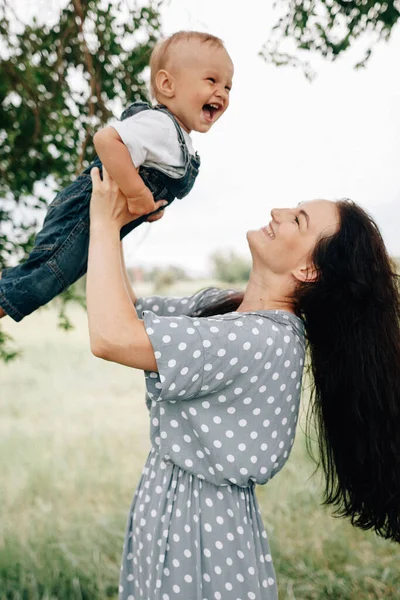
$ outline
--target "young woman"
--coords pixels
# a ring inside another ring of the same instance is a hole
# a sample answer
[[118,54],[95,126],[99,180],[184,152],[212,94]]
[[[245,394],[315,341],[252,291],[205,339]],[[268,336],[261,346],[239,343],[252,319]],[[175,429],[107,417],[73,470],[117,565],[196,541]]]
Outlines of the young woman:
[[126,276],[120,250],[120,229],[132,218],[122,194],[105,172],[103,182],[94,170],[87,292],[87,300],[91,349],[96,356],[145,371],[152,447],[133,500],[125,540],[120,585],[120,600],[277,600],[277,588],[270,550],[254,492],[255,483],[265,484],[284,466],[294,441],[307,339],[314,381],[313,405],[318,427],[321,462],[326,478],[325,500],[355,525],[400,542],[400,305],[396,279],[378,230],[369,216],[352,202],[316,200],[291,209],[271,210],[271,223],[246,234],[253,261],[251,275],[244,294],[207,288],[190,298],[154,298],[136,300]]

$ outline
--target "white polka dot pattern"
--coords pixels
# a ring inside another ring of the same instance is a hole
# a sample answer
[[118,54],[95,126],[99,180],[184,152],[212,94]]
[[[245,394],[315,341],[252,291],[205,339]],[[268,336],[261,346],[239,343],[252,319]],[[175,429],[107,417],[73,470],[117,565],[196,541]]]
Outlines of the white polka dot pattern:
[[157,360],[158,372],[146,372],[147,403],[150,413],[151,451],[133,500],[125,539],[119,600],[185,600],[192,598],[203,600],[277,600],[277,588],[267,537],[263,527],[254,492],[255,483],[264,484],[281,469],[290,454],[296,426],[304,356],[304,339],[301,320],[285,311],[263,311],[251,313],[235,313],[209,318],[188,317],[190,313],[220,297],[220,291],[209,289],[189,298],[148,298],[137,301],[137,311],[144,310],[143,317]]
[[119,600],[175,599],[180,600],[199,599],[244,600],[251,598],[258,600],[278,600],[274,570],[267,535],[263,526],[253,486],[243,488],[233,485],[220,488],[198,478],[170,462],[166,463],[153,447],[148,458],[132,503],[125,537],[119,589]]
[[[218,486],[233,483],[244,487],[253,482],[264,484],[282,468],[290,453],[293,444],[298,412],[304,351],[300,319],[283,311],[265,311],[258,313],[232,313],[216,317],[194,319],[185,315],[163,317],[147,310],[143,315],[146,329],[154,332],[149,336],[157,357],[158,373],[146,373],[146,387],[150,401],[152,443],[163,458]],[[183,445],[178,442],[187,435],[191,441]],[[212,449],[212,456],[204,454],[204,447]],[[180,353],[179,346],[185,343],[185,351]],[[243,444],[247,447],[245,452],[240,450]],[[215,464],[222,465],[222,469],[215,468]],[[157,298],[157,305],[161,305],[161,299]],[[286,343],[285,339],[290,338],[291,343]],[[160,405],[164,410],[160,415]]]

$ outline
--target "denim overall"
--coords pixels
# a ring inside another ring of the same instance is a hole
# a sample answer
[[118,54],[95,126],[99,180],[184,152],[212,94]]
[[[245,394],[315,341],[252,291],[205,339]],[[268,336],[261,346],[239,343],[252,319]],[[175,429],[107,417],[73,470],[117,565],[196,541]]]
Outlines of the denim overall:
[[[97,156],[94,161],[74,182],[58,193],[49,207],[42,229],[36,237],[34,246],[26,261],[15,267],[4,269],[0,281],[0,305],[6,313],[16,321],[21,321],[24,317],[50,301],[86,273],[87,268],[89,237],[89,211],[92,188],[90,169],[95,166],[102,170],[102,163]],[[181,128],[175,119],[165,106],[159,105],[154,108],[143,102],[134,102],[121,114],[121,121],[144,110],[160,110],[171,118],[176,128],[178,142],[183,153],[184,175],[174,179],[160,169],[153,167],[140,166],[139,173],[145,184],[151,191],[156,201],[163,199],[170,203],[176,198],[182,198],[188,194],[192,188],[199,171],[200,159],[198,155],[190,156]],[[121,228],[121,239],[146,220],[148,215],[144,215]]]

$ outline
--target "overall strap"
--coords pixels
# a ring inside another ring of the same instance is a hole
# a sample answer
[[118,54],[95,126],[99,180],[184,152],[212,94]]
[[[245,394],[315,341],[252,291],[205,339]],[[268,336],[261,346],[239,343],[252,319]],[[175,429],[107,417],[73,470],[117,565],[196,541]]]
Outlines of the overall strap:
[[174,124],[176,129],[178,138],[178,142],[182,152],[185,166],[187,165],[190,159],[189,151],[188,151],[186,142],[183,134],[182,129],[178,122],[174,116],[167,107],[161,104],[159,104],[152,108],[161,112],[162,112],[170,117]]
[[151,110],[152,108],[149,103],[142,101],[135,101],[126,108],[122,113],[120,119],[121,121],[136,114],[145,110]]
[[153,107],[147,102],[139,101],[135,101],[126,108],[121,115],[120,119],[121,121],[136,114],[145,110],[156,110],[160,111],[169,116],[174,124],[177,132],[178,142],[180,147],[183,154],[183,161],[186,168],[190,160],[190,157],[186,142],[181,127],[174,116],[165,105],[159,104]]

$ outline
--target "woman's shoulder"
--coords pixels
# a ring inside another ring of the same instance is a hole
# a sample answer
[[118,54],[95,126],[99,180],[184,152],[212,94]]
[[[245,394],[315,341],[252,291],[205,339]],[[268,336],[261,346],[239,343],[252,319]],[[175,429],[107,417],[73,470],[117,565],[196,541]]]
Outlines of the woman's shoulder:
[[220,315],[211,316],[204,319],[208,326],[214,325],[219,328],[220,334],[228,340],[238,343],[245,349],[258,347],[257,356],[260,356],[275,348],[277,357],[291,353],[303,355],[306,347],[304,327],[301,319],[291,313],[284,311],[267,310],[269,311],[240,312],[236,311]]
[[[235,310],[224,314],[216,314],[208,318],[222,320],[237,320],[250,325],[255,322],[261,325],[265,325],[269,324],[275,331],[295,331],[300,335],[304,336],[304,325],[302,319],[297,316],[293,313],[283,310],[271,310],[239,311]],[[234,290],[219,290],[216,288],[208,288],[203,296],[199,297],[196,303],[196,307],[201,308],[205,305],[213,304],[217,304],[220,300],[224,299],[229,295],[238,293]]]

